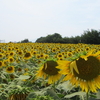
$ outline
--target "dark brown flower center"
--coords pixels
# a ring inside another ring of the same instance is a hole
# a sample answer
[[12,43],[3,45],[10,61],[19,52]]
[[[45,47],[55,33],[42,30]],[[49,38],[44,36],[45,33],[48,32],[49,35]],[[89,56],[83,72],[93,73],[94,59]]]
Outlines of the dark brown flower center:
[[100,62],[96,57],[90,56],[86,59],[88,60],[85,60],[81,58],[78,59],[80,60],[76,60],[76,64],[79,72],[79,75],[74,69],[74,72],[75,76],[81,79],[86,80],[91,80],[98,76],[100,73]]
[[22,71],[22,69],[20,68],[18,68],[18,71]]
[[11,57],[13,54],[14,53],[10,53]]
[[0,62],[0,66],[2,66],[2,62]]
[[1,53],[0,55],[0,59],[2,57]]
[[59,69],[56,68],[57,64],[58,66],[57,62],[56,62],[52,60],[51,61],[47,61],[46,64],[45,62],[42,70],[44,70],[42,71],[49,75],[54,75],[58,74]]
[[22,52],[18,52],[19,55],[22,55]]
[[12,71],[14,69],[12,67],[8,67],[7,69],[8,71]]
[[10,62],[13,62],[13,58],[10,58]]
[[16,77],[14,75],[10,75],[10,78],[13,79]]
[[25,56],[26,57],[30,57],[32,55],[30,53],[26,53]]
[[62,57],[63,56],[59,54],[58,57]]

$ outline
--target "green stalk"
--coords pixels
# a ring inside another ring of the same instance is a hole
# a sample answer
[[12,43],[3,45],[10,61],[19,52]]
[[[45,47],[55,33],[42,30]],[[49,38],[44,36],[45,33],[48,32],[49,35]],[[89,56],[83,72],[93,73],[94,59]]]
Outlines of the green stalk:
[[86,100],[89,100],[89,95],[87,91],[86,96]]
[[56,90],[56,86],[54,82],[53,84],[53,86],[54,92]]

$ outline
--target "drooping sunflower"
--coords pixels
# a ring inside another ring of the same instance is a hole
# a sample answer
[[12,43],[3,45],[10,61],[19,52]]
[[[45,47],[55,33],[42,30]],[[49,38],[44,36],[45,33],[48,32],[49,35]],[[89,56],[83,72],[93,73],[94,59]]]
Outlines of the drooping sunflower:
[[16,75],[11,74],[10,77],[11,80],[14,80],[15,76]]
[[79,56],[79,57],[71,61],[58,61],[58,65],[57,68],[62,69],[58,72],[65,75],[64,79],[63,80],[65,81],[70,80],[71,83],[76,86],[81,86],[79,87],[83,90],[81,91],[89,92],[89,91],[93,92],[97,92],[97,89],[100,89],[100,54],[99,56],[100,52],[100,51],[94,54],[92,54],[92,52],[87,53],[89,54]]
[[15,69],[14,66],[10,66],[6,68],[6,72],[9,73],[14,73]]
[[58,80],[60,79],[61,75],[62,74],[58,73],[59,69],[55,67],[58,65],[56,61],[52,60],[47,60],[40,68],[37,72],[36,75],[36,77],[43,77],[44,79],[48,79],[48,84],[50,84],[54,83]]
[[22,72],[22,68],[19,67],[17,70],[19,71],[17,72]]

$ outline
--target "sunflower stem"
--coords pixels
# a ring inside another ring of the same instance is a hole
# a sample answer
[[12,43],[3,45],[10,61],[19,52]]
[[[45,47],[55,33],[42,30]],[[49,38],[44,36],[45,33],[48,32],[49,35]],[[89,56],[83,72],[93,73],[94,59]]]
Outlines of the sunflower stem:
[[89,96],[87,91],[86,96],[86,100],[89,100]]
[[53,86],[54,92],[56,89],[55,83],[54,82]]

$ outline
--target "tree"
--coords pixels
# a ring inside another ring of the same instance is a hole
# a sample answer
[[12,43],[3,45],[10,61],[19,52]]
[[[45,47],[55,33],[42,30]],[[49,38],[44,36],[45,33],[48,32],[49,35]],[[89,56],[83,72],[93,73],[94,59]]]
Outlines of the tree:
[[30,41],[27,39],[25,39],[20,42],[22,43],[28,43]]
[[100,31],[98,31],[93,29],[92,28],[90,32],[90,30],[84,31],[84,32],[81,36],[77,36],[73,37],[74,36],[68,37],[61,38],[63,37],[59,34],[57,33],[56,33],[48,35],[45,37],[41,37],[36,40],[36,42],[41,43],[78,43],[93,44],[100,44]]
[[91,29],[91,31],[88,30],[83,32],[85,33],[81,35],[81,41],[82,43],[91,44],[100,44],[100,32],[99,32],[96,30]]
[[62,40],[62,36],[60,34],[56,33],[55,33],[51,35],[47,35],[46,37],[41,37],[36,40],[36,42],[41,43],[60,43]]

